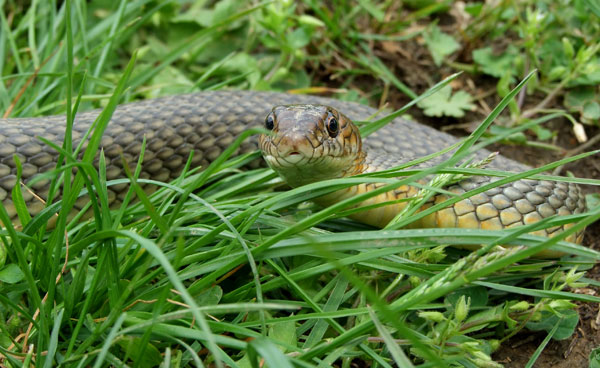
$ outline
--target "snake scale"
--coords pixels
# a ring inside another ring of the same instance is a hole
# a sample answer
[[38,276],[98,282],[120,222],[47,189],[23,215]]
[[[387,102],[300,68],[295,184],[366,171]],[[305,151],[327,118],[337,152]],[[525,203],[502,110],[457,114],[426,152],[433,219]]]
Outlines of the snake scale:
[[[332,107],[341,125],[346,125],[346,116],[354,120],[364,120],[376,113],[374,109],[364,105],[315,96],[249,91],[218,91],[173,96],[125,104],[118,106],[106,130],[101,143],[106,157],[108,180],[123,177],[121,154],[132,166],[140,153],[143,136],[148,140],[141,177],[167,181],[179,175],[191,151],[194,150],[192,166],[205,166],[217,158],[223,150],[233,142],[236,136],[249,127],[265,125],[265,117],[270,114],[272,106],[294,104],[318,104]],[[429,227],[455,227],[497,229],[531,223],[552,215],[580,213],[586,209],[584,197],[578,185],[559,182],[531,180],[522,180],[503,185],[459,202],[423,219],[419,225]],[[36,174],[54,169],[58,153],[35,137],[40,136],[60,144],[64,140],[65,116],[0,119],[0,200],[15,222],[16,212],[9,195],[16,182],[16,172],[13,155],[19,155],[23,164],[23,179],[25,183]],[[360,164],[363,171],[372,171],[394,167],[402,163],[437,151],[458,141],[452,136],[421,124],[398,118],[361,142],[365,154]],[[30,186],[33,193],[23,191],[30,214],[34,215],[43,209],[44,203],[35,197],[46,198],[49,182],[45,179]],[[96,110],[77,114],[73,134],[74,145],[78,143],[100,112]],[[387,213],[366,211],[354,217],[361,221],[382,227],[399,209],[388,206]],[[462,193],[495,179],[488,177],[472,177],[445,189],[457,193]],[[498,155],[487,167],[510,171],[524,171],[530,167]],[[372,200],[395,199],[415,195],[417,188],[406,186]],[[126,192],[127,184],[109,187],[108,193],[111,205],[119,205]],[[258,138],[254,137],[242,144],[238,153],[251,152],[257,148]],[[565,225],[538,231],[539,235],[551,236],[571,225]],[[582,242],[582,232],[566,239],[575,242]],[[88,200],[82,196],[75,206],[81,209]],[[358,186],[351,193],[368,190],[368,186]],[[446,195],[437,195],[431,202],[443,201]],[[477,157],[486,158],[489,152],[480,151]],[[437,157],[430,165],[444,159],[448,155]],[[340,199],[330,197],[325,203]]]

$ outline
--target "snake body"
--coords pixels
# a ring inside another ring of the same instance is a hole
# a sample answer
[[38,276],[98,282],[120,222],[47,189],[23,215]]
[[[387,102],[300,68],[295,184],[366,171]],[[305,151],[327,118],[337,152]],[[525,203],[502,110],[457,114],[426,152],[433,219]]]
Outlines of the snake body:
[[[273,106],[293,104],[315,104],[328,106],[343,113],[342,121],[365,120],[377,112],[373,108],[360,104],[313,96],[251,91],[217,91],[167,97],[119,105],[115,111],[102,139],[102,144],[107,164],[107,180],[123,177],[121,154],[133,166],[141,150],[142,140],[146,136],[147,143],[141,177],[165,181],[175,178],[180,174],[191,151],[194,150],[192,166],[205,166],[217,158],[241,132],[251,127],[262,127]],[[424,219],[419,226],[497,229],[531,223],[552,215],[580,213],[585,210],[584,196],[577,185],[560,182],[529,180],[522,180],[498,187],[459,202]],[[54,169],[58,154],[53,149],[39,141],[38,135],[59,144],[64,140],[65,116],[48,117],[0,119],[0,200],[14,221],[17,213],[9,195],[16,184],[16,171],[13,155],[17,153],[23,165],[22,179],[26,183],[37,174]],[[345,145],[359,144],[364,155],[360,173],[390,168],[418,157],[433,153],[458,141],[452,136],[415,122],[399,118],[362,141],[351,136]],[[24,197],[30,212],[33,216],[45,207],[38,197],[47,198],[49,180],[41,180],[31,186],[32,193],[24,190]],[[100,112],[96,110],[77,114],[74,125],[73,144],[77,145]],[[386,206],[386,210],[376,214],[366,211],[355,216],[358,220],[382,227],[400,208]],[[530,169],[525,165],[498,155],[488,167],[515,172]],[[472,177],[448,188],[451,192],[462,193],[495,179],[488,177]],[[406,186],[375,198],[371,201],[400,199],[414,195],[418,188]],[[110,204],[118,205],[125,196],[127,185],[111,186],[108,191]],[[251,152],[258,147],[258,138],[247,140],[239,149],[239,153]],[[539,231],[540,235],[552,236],[570,225],[566,225]],[[351,195],[371,188],[365,185],[351,189]],[[578,232],[566,240],[581,242],[582,234]],[[82,197],[75,207],[82,208],[88,200]],[[445,196],[439,194],[430,204],[444,200]],[[435,164],[448,156],[440,156],[427,165]],[[479,158],[487,157],[488,151],[480,151]],[[324,203],[340,200],[330,196]]]

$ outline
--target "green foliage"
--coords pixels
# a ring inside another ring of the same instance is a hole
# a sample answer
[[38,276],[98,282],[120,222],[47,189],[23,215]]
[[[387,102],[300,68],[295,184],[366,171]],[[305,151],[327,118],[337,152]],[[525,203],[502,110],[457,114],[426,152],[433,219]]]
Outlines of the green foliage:
[[448,85],[429,97],[424,99],[418,103],[418,106],[424,109],[424,113],[429,116],[439,117],[444,116],[449,116],[459,118],[464,116],[465,112],[473,109],[474,105],[471,103],[472,99],[471,95],[464,91],[458,91],[452,95],[452,87]]
[[[533,251],[552,247],[581,256],[576,263],[591,266],[599,253],[572,244],[504,231],[493,232],[446,229],[372,231],[336,216],[359,202],[359,198],[322,210],[305,202],[333,184],[323,183],[281,192],[281,182],[268,170],[238,171],[244,161],[223,159],[202,174],[187,173],[148,196],[133,182],[127,200],[138,200],[112,212],[108,210],[106,188],[124,183],[105,180],[105,164],[93,168],[101,132],[117,102],[202,90],[225,88],[325,92],[334,85],[339,98],[372,103],[393,88],[412,98],[418,95],[403,83],[403,75],[373,47],[378,41],[397,42],[414,41],[421,34],[436,66],[451,67],[459,49],[474,50],[465,71],[497,77],[500,97],[517,93],[513,85],[535,67],[540,75],[530,81],[529,93],[564,95],[566,108],[590,125],[598,120],[598,23],[589,21],[596,11],[592,1],[572,1],[566,10],[544,0],[536,6],[507,0],[494,8],[483,2],[467,3],[464,9],[472,18],[459,35],[442,32],[435,22],[453,8],[448,1],[406,2],[411,8],[397,9],[398,2],[337,1],[334,8],[313,0],[268,2],[251,7],[247,2],[230,0],[208,1],[30,1],[0,1],[0,110],[13,117],[63,113],[71,108],[71,91],[81,91],[79,111],[99,106],[108,108],[82,157],[65,152],[77,165],[77,175],[60,166],[51,178],[70,195],[31,220],[24,208],[18,207],[25,229],[2,228],[0,243],[0,365],[19,367],[34,361],[36,366],[244,366],[349,366],[369,361],[380,366],[398,365],[499,366],[489,358],[501,341],[526,328],[549,331],[555,339],[569,337],[578,318],[570,301],[597,302],[599,298],[566,290],[584,286],[583,275],[568,259],[552,261],[526,259]],[[462,117],[474,107],[471,95],[447,86],[418,104],[431,116]],[[77,222],[67,218],[83,185],[93,192],[94,217]],[[449,248],[448,244],[494,245],[500,239],[528,246],[471,253]],[[527,137],[518,128],[493,129],[492,134],[526,142]],[[594,212],[548,223],[590,221],[600,216],[600,209],[590,205]],[[506,98],[513,119],[518,120],[528,112]],[[20,207],[24,193],[17,184],[10,195]],[[424,31],[411,32],[416,20],[432,22]],[[516,40],[498,48],[495,42],[509,34]],[[449,167],[445,163],[429,172],[416,172],[422,178]],[[338,180],[335,185],[352,186],[358,178]],[[0,206],[0,221],[8,224],[6,210]],[[374,176],[393,187],[402,182]],[[324,72],[333,83],[322,88]],[[58,211],[55,227],[45,228]],[[552,135],[538,128],[541,140]],[[596,351],[590,357],[590,366],[598,361]],[[64,36],[71,29],[72,41]]]
[[23,272],[21,270],[17,264],[12,263],[0,269],[0,282],[4,282],[10,284],[14,284],[19,282],[23,280],[24,276]]
[[600,347],[599,347],[591,351],[589,357],[589,368],[600,368]]
[[[292,321],[274,324],[269,327],[268,333],[268,337],[280,345],[279,348],[281,351],[288,352],[295,350],[297,344],[298,338],[296,335],[296,324]],[[288,345],[290,349],[286,348]]]
[[514,76],[518,75],[519,71],[516,64],[518,60],[518,53],[517,48],[511,45],[505,51],[498,53],[494,51],[491,47],[487,47],[479,49],[473,51],[473,59],[480,69],[485,73],[494,77],[501,78],[506,75],[510,76],[510,80],[514,80]]
[[6,246],[3,244],[5,243],[0,242],[0,269],[4,267],[6,260],[7,255]]
[[554,339],[559,340],[563,340],[572,336],[579,321],[579,316],[577,312],[573,310],[566,310],[559,315],[548,312],[542,312],[539,322],[527,322],[527,328],[533,331],[537,331],[544,330],[550,333],[558,323],[558,327],[553,336]]
[[[129,336],[116,340],[116,344],[122,349],[123,355],[132,359],[134,364],[137,364],[144,367],[157,367],[163,360],[160,352],[153,344],[147,343],[145,345],[139,337]],[[141,357],[138,362],[138,357]]]
[[427,30],[424,34],[424,39],[429,50],[436,65],[440,66],[445,58],[459,49],[460,45],[452,36],[442,32],[437,25],[433,24]]
[[588,207],[588,208],[592,209],[597,207],[600,206],[600,194],[596,193],[592,194],[590,194],[586,195],[586,203]]
[[[536,68],[539,73],[539,80],[528,87],[530,94],[535,92],[552,97],[557,96],[564,97],[564,102],[569,112],[576,112],[583,123],[598,124],[600,109],[596,103],[582,101],[579,91],[585,90],[586,98],[598,102],[600,95],[598,88],[600,74],[600,24],[594,16],[597,6],[593,1],[577,0],[560,3],[549,1],[540,1],[534,6],[521,2],[506,2],[495,8],[486,9],[473,19],[468,29],[469,35],[489,33],[485,44],[493,44],[509,33],[517,34],[519,38],[505,47],[500,48],[488,47],[473,50],[473,59],[481,71],[502,80],[508,73],[511,81],[523,74],[526,69]],[[540,104],[522,112],[511,109],[513,123],[524,120],[520,116],[529,117],[547,107],[549,100],[544,100]]]

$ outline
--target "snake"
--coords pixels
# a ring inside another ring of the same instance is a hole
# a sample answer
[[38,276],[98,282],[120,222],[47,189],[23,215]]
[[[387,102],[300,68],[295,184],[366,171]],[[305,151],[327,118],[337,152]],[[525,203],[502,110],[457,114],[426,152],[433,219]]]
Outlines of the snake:
[[[257,91],[210,91],[138,101],[117,106],[102,137],[101,144],[106,160],[106,176],[109,181],[124,177],[123,157],[133,168],[141,152],[143,139],[147,141],[140,177],[163,181],[175,179],[181,174],[192,151],[191,166],[205,167],[215,160],[241,133],[250,128],[259,127],[270,130],[272,134],[252,137],[238,146],[236,154],[250,153],[260,147],[267,163],[292,187],[330,178],[347,176],[389,169],[455,144],[458,138],[411,120],[398,118],[362,140],[354,121],[361,121],[377,115],[379,111],[366,105],[319,96]],[[585,198],[580,187],[572,183],[544,180],[522,179],[484,191],[424,217],[412,225],[418,227],[490,229],[495,230],[530,224],[556,214],[561,215],[577,214],[586,211]],[[52,147],[41,142],[38,136],[61,145],[64,138],[66,119],[64,115],[43,117],[0,119],[0,201],[13,221],[18,221],[15,206],[11,199],[11,190],[17,183],[16,166],[13,156],[18,155],[22,164],[21,181],[29,186],[22,195],[32,217],[44,209],[51,179],[31,181],[36,175],[55,169],[59,154]],[[353,214],[352,219],[382,228],[404,208],[406,201],[398,201],[415,196],[420,188],[413,185],[404,185],[386,193],[375,196],[359,205],[364,206],[391,201],[393,203]],[[74,147],[81,141],[101,110],[93,110],[76,114],[71,137]],[[354,195],[377,188],[378,184],[365,183],[334,192],[317,199],[318,204],[329,205]],[[444,188],[449,193],[462,194],[499,178],[486,176],[472,176]],[[489,164],[488,168],[516,172],[532,169],[526,165],[499,155]],[[127,183],[108,187],[108,199],[111,206],[120,206],[127,192]],[[538,230],[533,234],[551,237],[574,225],[568,224]],[[431,198],[422,208],[445,201],[450,194],[440,193]],[[583,230],[566,237],[567,241],[582,243]],[[75,204],[76,209],[82,209],[89,199],[82,195]],[[422,164],[433,165],[447,158],[451,152]],[[491,153],[481,149],[475,157],[486,158]],[[257,167],[261,163],[253,163],[249,166]]]

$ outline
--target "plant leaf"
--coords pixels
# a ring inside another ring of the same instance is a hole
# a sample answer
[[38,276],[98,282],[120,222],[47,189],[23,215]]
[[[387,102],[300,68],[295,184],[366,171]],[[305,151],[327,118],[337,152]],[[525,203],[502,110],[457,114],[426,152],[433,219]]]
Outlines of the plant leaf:
[[595,348],[597,349],[592,350],[589,356],[589,368],[600,368],[600,347]]
[[20,282],[24,277],[23,273],[17,264],[12,263],[8,265],[0,271],[0,281],[10,284],[14,284]]
[[563,315],[562,322],[560,317],[549,312],[542,312],[542,319],[538,322],[527,322],[526,327],[533,331],[539,331],[543,330],[549,332],[551,332],[555,326],[560,320],[560,325],[553,337],[556,340],[563,340],[571,336],[574,332],[579,320],[579,316],[577,312],[573,310],[560,311]]
[[501,78],[504,74],[509,73],[514,76],[516,72],[514,65],[518,53],[515,47],[510,46],[507,50],[500,54],[496,54],[491,47],[479,49],[473,51],[473,59],[483,72],[494,77]]
[[440,66],[445,57],[451,54],[460,48],[460,44],[450,35],[442,32],[438,26],[434,24],[430,27],[427,30],[424,34],[424,39],[436,66]]
[[[279,323],[275,325],[271,325],[268,333],[268,337],[285,345],[296,346],[297,342],[295,321],[286,321],[288,322]],[[282,346],[278,346],[281,350],[286,351]]]
[[441,89],[436,93],[420,101],[417,105],[422,108],[427,116],[441,117],[442,116],[450,116],[459,118],[464,116],[464,110],[471,110],[475,107],[471,102],[473,97],[468,93],[464,91],[459,91],[452,95],[452,88],[448,85]]
[[[162,357],[158,349],[157,349],[153,344],[149,343],[144,347],[144,351],[142,356],[141,361],[137,362],[140,366],[149,367],[154,367],[159,365],[162,361]],[[140,351],[142,347],[141,343],[142,339],[138,337],[124,337],[124,338],[117,340],[117,344],[126,352],[127,356],[131,357],[135,357],[139,356]]]

